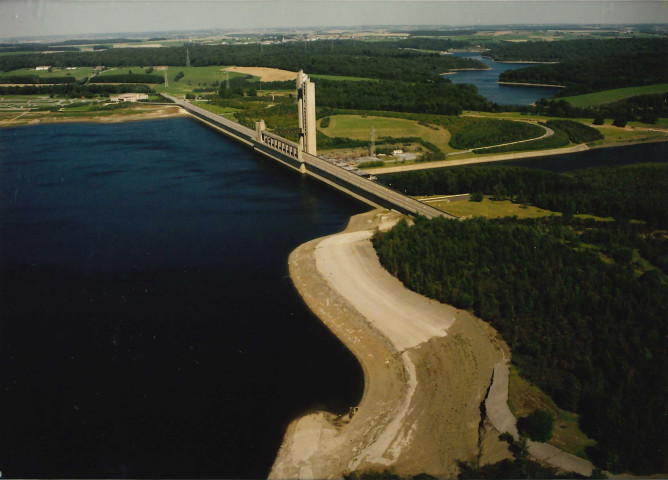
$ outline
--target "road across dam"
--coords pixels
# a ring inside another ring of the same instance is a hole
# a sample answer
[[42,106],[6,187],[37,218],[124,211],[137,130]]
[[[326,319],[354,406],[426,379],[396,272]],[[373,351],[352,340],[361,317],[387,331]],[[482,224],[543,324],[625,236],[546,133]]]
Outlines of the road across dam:
[[262,155],[300,172],[309,175],[374,207],[390,208],[411,215],[420,215],[430,218],[438,217],[457,218],[439,210],[393,190],[323,159],[302,151],[296,143],[264,130],[253,130],[202,108],[189,102],[167,94],[162,95],[181,107],[194,117],[231,138],[253,149]]

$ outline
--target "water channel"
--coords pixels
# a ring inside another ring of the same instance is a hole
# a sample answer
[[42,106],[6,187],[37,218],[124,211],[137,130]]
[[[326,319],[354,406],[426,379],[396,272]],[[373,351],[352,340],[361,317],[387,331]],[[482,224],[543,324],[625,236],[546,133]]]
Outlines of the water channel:
[[461,71],[444,76],[454,83],[466,83],[475,85],[478,89],[478,93],[490,100],[500,105],[529,105],[542,98],[549,98],[555,95],[559,90],[559,88],[506,85],[498,84],[499,75],[504,71],[525,68],[532,65],[524,63],[506,63],[496,62],[488,58],[483,57],[481,53],[467,52],[457,52],[452,55],[478,60],[486,64],[490,68],[486,70]]

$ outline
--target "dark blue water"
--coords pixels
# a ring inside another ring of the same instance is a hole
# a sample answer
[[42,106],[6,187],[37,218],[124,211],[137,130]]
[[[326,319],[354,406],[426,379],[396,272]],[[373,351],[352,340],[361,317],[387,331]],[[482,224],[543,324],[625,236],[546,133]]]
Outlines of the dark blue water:
[[487,58],[483,58],[480,53],[466,52],[460,52],[453,54],[459,57],[477,59],[491,68],[487,70],[462,71],[444,76],[456,84],[461,83],[473,84],[478,88],[478,92],[489,100],[500,105],[529,105],[542,98],[549,98],[555,95],[559,90],[558,88],[502,85],[498,84],[499,75],[504,71],[525,68],[532,65],[519,63],[499,63]]
[[364,374],[355,359],[303,304],[288,276],[287,254],[302,242],[343,229],[349,217],[367,208],[334,191],[268,161],[187,118],[112,125],[66,124],[0,129],[0,470],[5,477],[113,478],[118,477],[159,478],[266,477],[289,421],[309,409],[323,408],[343,412],[360,400]]
[[478,164],[477,166],[515,166],[529,168],[537,168],[557,172],[562,172],[584,168],[611,165],[624,165],[640,163],[649,163],[666,162],[668,158],[668,142],[658,142],[610,148],[591,149],[587,151],[560,155],[494,162]]

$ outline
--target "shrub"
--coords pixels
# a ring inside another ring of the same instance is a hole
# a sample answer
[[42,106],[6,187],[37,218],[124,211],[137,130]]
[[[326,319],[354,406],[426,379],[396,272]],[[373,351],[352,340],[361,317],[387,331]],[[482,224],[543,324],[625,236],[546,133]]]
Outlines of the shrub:
[[550,412],[543,410],[537,410],[527,416],[519,419],[517,425],[520,433],[527,436],[534,441],[543,442],[547,442],[552,436],[552,432],[554,425],[554,418]]

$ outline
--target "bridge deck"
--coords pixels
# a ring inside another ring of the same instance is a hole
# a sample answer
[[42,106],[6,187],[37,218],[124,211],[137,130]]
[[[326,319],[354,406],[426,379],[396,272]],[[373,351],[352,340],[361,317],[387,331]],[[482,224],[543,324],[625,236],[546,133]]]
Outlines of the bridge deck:
[[291,148],[285,149],[286,145],[291,146],[296,144],[274,134],[270,135],[275,139],[279,139],[282,145],[273,146],[258,139],[256,131],[208,111],[191,103],[166,94],[162,95],[171,100],[201,121],[213,126],[225,134],[245,144],[254,148],[257,152],[298,170],[303,166],[306,173],[337,188],[342,191],[375,207],[382,206],[415,215],[421,215],[431,218],[440,216],[448,218],[456,218],[437,209],[344,169],[316,156],[301,152],[301,157]]

